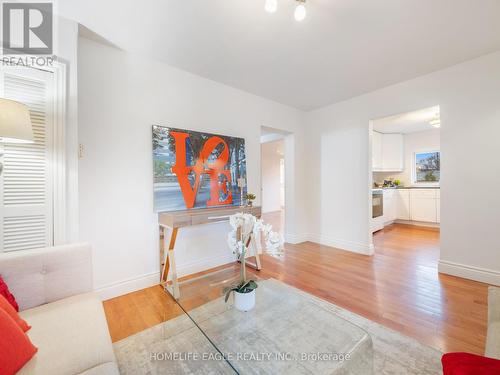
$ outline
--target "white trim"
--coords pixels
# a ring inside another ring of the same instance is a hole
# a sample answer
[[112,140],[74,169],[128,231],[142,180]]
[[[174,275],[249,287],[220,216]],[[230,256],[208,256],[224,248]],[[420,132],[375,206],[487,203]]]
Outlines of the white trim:
[[500,273],[499,271],[461,264],[442,260],[440,260],[438,264],[438,271],[441,273],[485,283],[493,285],[500,286]]
[[361,254],[366,255],[374,255],[374,244],[363,243],[347,240],[340,239],[325,235],[315,234],[309,234],[309,239],[311,242],[315,242],[322,245],[333,247],[339,249]]
[[67,81],[66,70],[66,64],[57,62],[53,70],[54,88],[53,127],[53,222],[53,237],[54,245],[64,244],[66,241],[66,180],[66,134],[65,130],[66,124],[66,106],[67,96],[66,87]]
[[101,300],[107,300],[119,296],[127,294],[132,292],[150,287],[155,285],[159,285],[160,276],[159,272],[155,272],[146,274],[112,283],[96,289],[95,292],[100,296]]
[[[99,294],[101,300],[107,300],[112,298],[130,293],[157,285],[159,285],[160,275],[159,271],[146,274],[108,284],[96,289],[95,292]],[[207,258],[178,266],[177,269],[179,277],[190,275],[219,266],[234,262],[235,258],[233,254],[223,255],[223,256]]]
[[179,265],[177,263],[177,268],[178,276],[181,277],[194,274],[200,272],[208,270],[219,266],[235,262],[235,255],[230,253],[214,257],[209,257],[191,262]]
[[308,241],[309,239],[308,235],[306,234],[300,234],[302,235],[290,233],[285,233],[284,237],[286,243],[295,244],[297,244]]
[[[112,283],[95,289],[95,291],[103,301],[153,286],[159,285],[160,272],[154,272]],[[368,245],[344,240],[325,240],[325,236],[311,235],[300,235],[286,234],[287,242],[295,244],[310,241],[339,249],[367,255],[372,255],[374,250],[373,244]],[[234,255],[229,254],[216,257],[211,257],[181,265],[177,267],[178,273],[180,277],[197,273],[209,269],[235,262]]]
[[[392,222],[395,223],[400,224],[417,226],[435,228],[440,228],[440,223],[425,222],[419,221],[406,220],[398,219],[397,219]],[[390,224],[386,224],[384,225],[388,225]]]

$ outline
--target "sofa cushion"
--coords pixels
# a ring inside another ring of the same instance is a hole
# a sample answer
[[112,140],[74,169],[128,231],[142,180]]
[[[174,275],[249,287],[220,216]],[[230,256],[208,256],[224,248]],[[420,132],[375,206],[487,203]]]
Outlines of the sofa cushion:
[[34,356],[38,349],[30,342],[30,340],[8,313],[1,309],[0,310],[0,373],[3,375],[12,375],[16,373]]
[[0,295],[0,310],[2,310],[10,316],[15,322],[20,329],[24,332],[26,332],[31,328],[27,322],[21,318],[19,314],[10,303],[6,300],[4,296]]
[[92,291],[92,250],[89,244],[69,244],[55,247],[49,247],[40,249],[16,251],[1,253],[0,260],[0,270],[3,278],[8,285],[10,290],[15,296],[20,310],[26,310],[43,304],[60,300],[67,297]]
[[14,296],[10,291],[7,284],[5,282],[1,276],[0,277],[0,295],[4,297],[12,306],[18,313],[19,311],[19,307],[17,302]]
[[63,374],[78,374],[108,362],[114,362],[115,358],[101,301],[96,294],[90,293],[71,297],[24,311],[20,315],[30,323],[32,327],[28,334],[31,340],[39,349],[37,355],[19,371],[19,375],[46,374],[56,375]]

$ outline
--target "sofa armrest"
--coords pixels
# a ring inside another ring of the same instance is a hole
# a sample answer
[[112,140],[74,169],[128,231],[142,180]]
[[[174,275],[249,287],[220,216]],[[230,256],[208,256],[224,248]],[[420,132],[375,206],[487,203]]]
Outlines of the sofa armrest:
[[7,284],[17,300],[21,310],[27,309],[74,295],[92,291],[93,287],[92,262],[92,250],[90,244],[71,244],[66,245],[30,250],[19,251],[0,254],[0,274]]
[[489,287],[488,292],[488,324],[486,345],[485,356],[492,358],[500,359],[500,288],[494,287]]

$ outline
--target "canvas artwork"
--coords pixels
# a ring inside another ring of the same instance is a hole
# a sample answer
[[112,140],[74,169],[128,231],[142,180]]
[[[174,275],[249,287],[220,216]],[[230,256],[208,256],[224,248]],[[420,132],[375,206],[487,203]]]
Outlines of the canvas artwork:
[[246,178],[245,141],[241,138],[211,134],[194,131],[158,126],[153,126],[154,195],[154,206],[156,212],[171,211],[232,205],[240,205],[240,190],[237,184],[238,178]]

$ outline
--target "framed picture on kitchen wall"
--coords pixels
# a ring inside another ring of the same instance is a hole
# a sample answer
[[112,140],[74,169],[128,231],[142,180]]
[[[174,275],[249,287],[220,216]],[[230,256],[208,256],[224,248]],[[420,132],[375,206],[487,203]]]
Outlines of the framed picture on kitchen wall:
[[246,179],[246,168],[245,141],[241,138],[154,125],[152,129],[154,181],[154,207],[156,212],[173,211],[191,209],[209,208],[221,206],[240,205],[240,191],[236,181],[241,178]]

